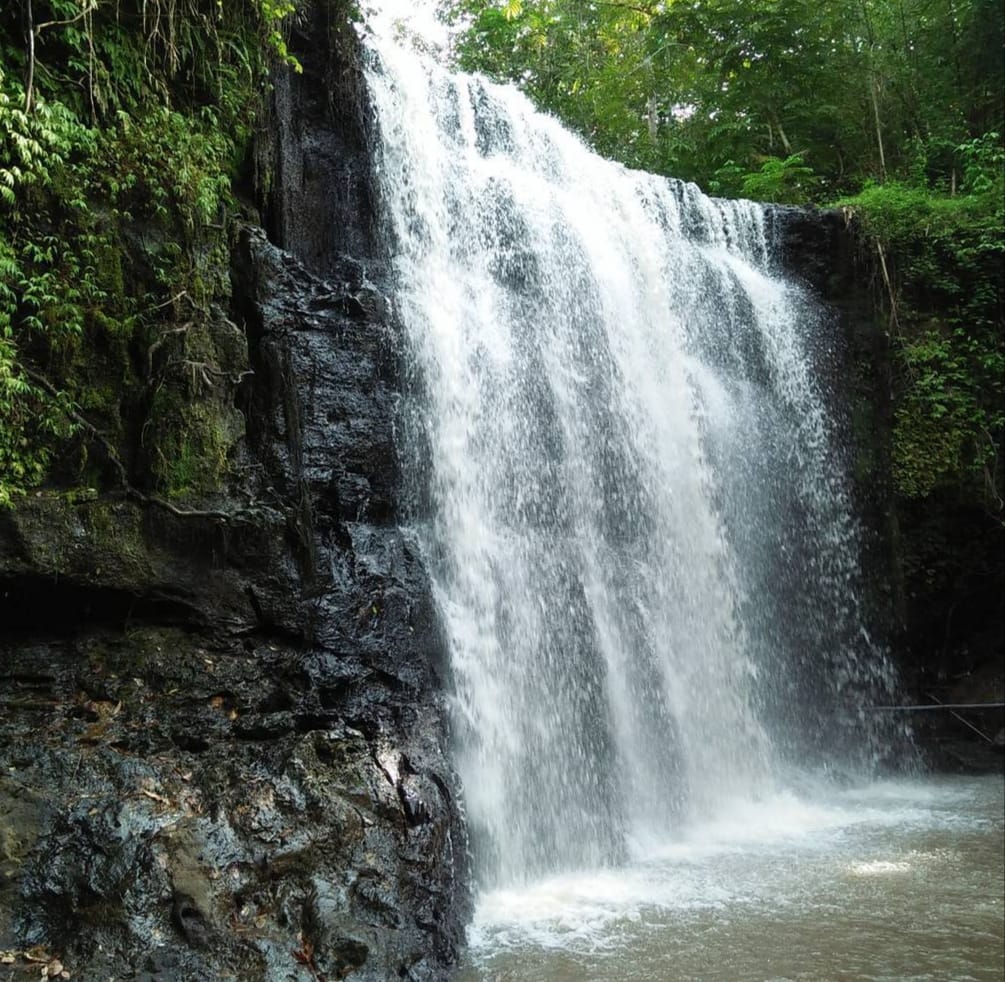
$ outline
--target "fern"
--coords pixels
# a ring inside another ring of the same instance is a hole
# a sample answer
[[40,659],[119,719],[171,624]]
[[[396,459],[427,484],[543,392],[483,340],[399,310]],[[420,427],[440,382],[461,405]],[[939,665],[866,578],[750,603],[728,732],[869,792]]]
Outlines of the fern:
[[[235,210],[231,179],[244,155],[268,74],[279,63],[300,69],[285,43],[298,6],[290,0],[123,0],[117,5],[77,0],[49,0],[45,22],[34,26],[33,90],[29,98],[20,80],[28,60],[17,19],[0,18],[0,507],[45,479],[55,455],[72,433],[73,403],[106,406],[117,415],[120,397],[114,392],[97,397],[92,368],[117,344],[125,386],[131,371],[126,347],[173,315],[180,296],[199,316],[226,290],[227,222]],[[151,246],[135,249],[136,225],[143,227]]]

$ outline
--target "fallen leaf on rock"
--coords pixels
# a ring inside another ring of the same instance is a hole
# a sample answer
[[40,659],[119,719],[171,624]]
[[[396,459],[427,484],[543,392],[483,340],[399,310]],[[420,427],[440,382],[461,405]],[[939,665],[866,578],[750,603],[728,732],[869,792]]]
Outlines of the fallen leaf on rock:
[[78,739],[78,743],[98,743],[104,735],[108,727],[108,721],[93,723],[85,729]]
[[155,792],[145,789],[141,789],[140,793],[153,800],[166,805],[170,805],[171,803],[169,799]]
[[314,969],[314,950],[313,943],[308,939],[304,938],[303,933],[298,933],[297,938],[300,945],[299,949],[292,952],[293,956],[297,961],[311,969]]

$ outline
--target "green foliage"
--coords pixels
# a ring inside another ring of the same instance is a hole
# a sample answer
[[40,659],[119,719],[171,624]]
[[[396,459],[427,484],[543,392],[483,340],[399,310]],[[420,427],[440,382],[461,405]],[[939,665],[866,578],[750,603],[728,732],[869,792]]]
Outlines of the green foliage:
[[31,115],[23,111],[23,89],[0,68],[0,240],[0,508],[10,503],[13,492],[39,482],[47,469],[54,442],[69,435],[73,429],[61,398],[53,395],[28,375],[18,360],[18,345],[33,335],[47,337],[54,348],[82,332],[83,305],[95,286],[86,266],[87,254],[67,247],[55,235],[26,225],[31,202],[42,199],[55,188],[73,155],[89,146],[89,135],[62,106],[38,105]]
[[927,496],[942,484],[956,482],[961,474],[975,473],[982,476],[985,468],[994,463],[994,448],[991,442],[991,431],[1001,429],[1001,418],[986,404],[973,372],[976,363],[997,361],[999,374],[1003,367],[1001,353],[982,349],[978,341],[958,329],[947,337],[932,331],[898,344],[898,361],[905,373],[906,391],[896,410],[893,467],[895,485],[901,496],[918,498]]
[[[720,194],[753,194],[779,201],[826,200],[859,190],[867,180],[901,179],[948,190],[963,177],[962,147],[1001,127],[1005,97],[1005,10],[993,0],[767,0],[704,0],[700,3],[629,0],[441,0],[446,16],[465,26],[455,50],[462,67],[516,82],[543,108],[558,115],[599,150],[625,163],[695,181]],[[811,174],[794,174],[802,166],[814,168]]]
[[809,201],[815,178],[812,168],[805,165],[801,155],[795,154],[782,159],[774,156],[767,157],[756,172],[747,174],[742,177],[741,192],[743,196],[751,199],[792,204],[804,204]]
[[227,247],[222,231],[235,206],[230,184],[238,152],[234,135],[221,128],[216,113],[207,107],[195,115],[186,115],[158,105],[136,119],[120,112],[117,122],[102,133],[99,150],[105,166],[91,175],[89,194],[105,202],[117,222],[141,223],[146,228],[162,228],[165,232],[161,244],[151,243],[146,259],[154,271],[154,285],[160,289],[153,299],[156,304],[183,292],[202,309],[224,285],[215,279],[216,271],[227,266],[221,252]]
[[299,61],[289,52],[282,28],[290,16],[296,13],[297,5],[291,0],[257,0],[259,12],[265,33],[266,42],[278,59],[298,73],[302,73],[302,67]]
[[994,199],[1000,202],[1005,195],[1005,148],[1002,144],[1002,135],[993,131],[961,144],[956,150],[962,162],[963,172],[962,190],[972,195],[994,195]]
[[[231,184],[244,159],[269,68],[279,62],[300,69],[286,47],[284,30],[297,8],[291,0],[246,0],[228,5],[216,0],[35,0],[30,26],[17,5],[0,13],[0,507],[45,480],[58,453],[79,430],[80,406],[93,406],[100,364],[117,364],[118,397],[99,400],[111,426],[121,400],[139,406],[149,401],[142,390],[155,382],[132,358],[172,332],[175,317],[205,318],[214,301],[225,296],[228,223],[236,208]],[[23,32],[32,26],[33,55]]]

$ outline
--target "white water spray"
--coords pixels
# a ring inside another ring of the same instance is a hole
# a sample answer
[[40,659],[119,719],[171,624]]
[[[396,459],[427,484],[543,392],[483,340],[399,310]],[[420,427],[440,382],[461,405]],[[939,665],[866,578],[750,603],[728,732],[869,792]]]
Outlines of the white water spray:
[[456,753],[481,883],[507,884],[552,871],[612,864],[737,799],[752,799],[774,783],[786,750],[801,744],[807,710],[867,682],[856,658],[855,532],[812,366],[823,323],[799,290],[773,274],[764,209],[751,203],[712,201],[695,188],[622,168],[599,158],[514,90],[446,71],[397,42],[378,18],[367,79],[378,129],[377,180],[391,243],[395,300],[414,386],[404,419],[410,470],[423,476],[416,516],[451,650]]

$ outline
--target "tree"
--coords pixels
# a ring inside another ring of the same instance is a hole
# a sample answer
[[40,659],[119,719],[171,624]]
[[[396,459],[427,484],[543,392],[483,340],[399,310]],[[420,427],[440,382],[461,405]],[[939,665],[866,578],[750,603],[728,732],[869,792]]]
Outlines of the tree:
[[456,49],[460,66],[519,83],[543,109],[556,113],[600,151],[626,163],[694,180],[719,193],[741,193],[749,176],[783,171],[784,161],[799,157],[803,195],[824,199],[856,190],[867,180],[919,178],[951,187],[959,162],[955,147],[992,129],[1001,133],[1003,9],[987,0],[752,0],[741,5],[733,0],[447,0],[448,13],[469,23]]

